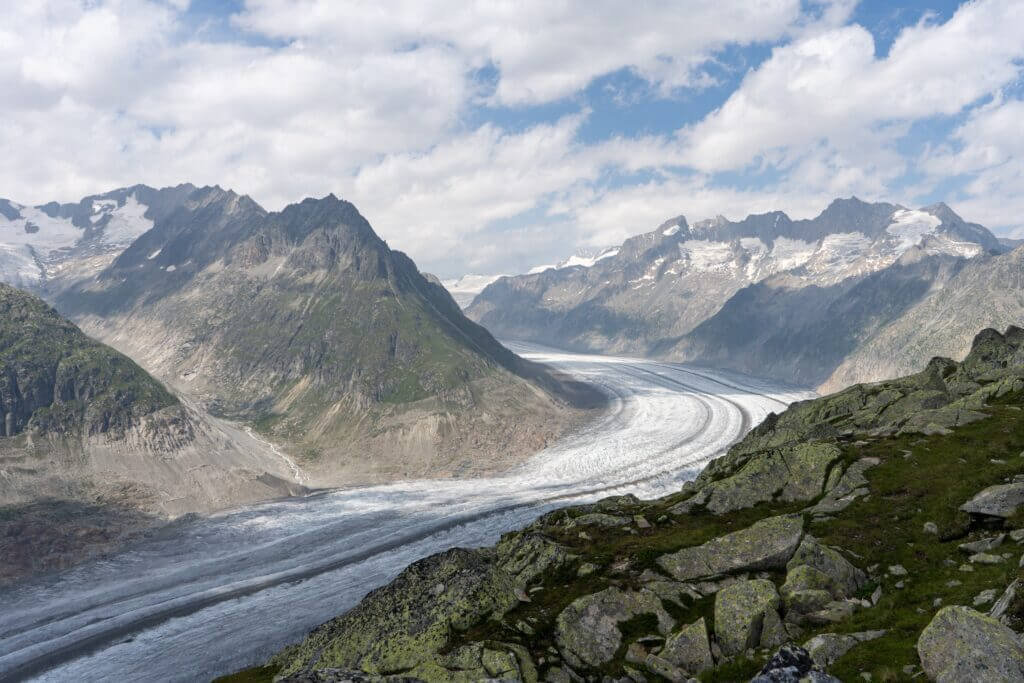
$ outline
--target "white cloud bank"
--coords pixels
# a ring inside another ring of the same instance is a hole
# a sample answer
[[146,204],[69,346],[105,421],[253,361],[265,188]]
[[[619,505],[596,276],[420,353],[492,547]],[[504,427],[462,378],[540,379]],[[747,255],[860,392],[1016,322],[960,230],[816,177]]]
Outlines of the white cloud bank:
[[[877,58],[871,34],[847,22],[853,5],[845,0],[804,6],[797,0],[688,2],[684,13],[675,2],[414,2],[344,3],[327,0],[251,0],[230,21],[235,34],[193,27],[184,0],[49,0],[38,3],[7,3],[0,13],[0,77],[6,86],[0,110],[0,195],[24,202],[68,200],[125,184],[217,183],[249,194],[271,209],[306,196],[334,192],[355,202],[384,237],[426,266],[448,276],[463,271],[506,270],[571,251],[573,244],[608,244],[683,211],[691,218],[782,208],[800,216],[816,212],[833,196],[853,194],[901,201],[892,189],[909,169],[927,168],[921,192],[952,174],[970,176],[963,201],[953,203],[970,218],[1012,228],[1021,222],[1005,198],[1019,195],[1022,150],[1004,144],[1008,134],[1019,147],[1020,101],[998,94],[1019,78],[1024,46],[1022,3],[994,0],[965,5],[945,24],[927,21],[903,30],[887,55]],[[681,102],[679,129],[674,135],[611,138],[584,144],[578,133],[590,114],[583,100],[572,113],[507,130],[496,122],[467,126],[482,106],[522,108],[577,97],[596,77],[626,69],[648,83],[655,98],[706,87],[713,81],[707,69],[724,47],[775,43],[770,58],[747,74],[721,107],[689,125]],[[914,121],[966,113],[966,119],[949,140],[939,141],[916,160],[897,146]],[[735,186],[716,178],[723,171],[767,178]]]

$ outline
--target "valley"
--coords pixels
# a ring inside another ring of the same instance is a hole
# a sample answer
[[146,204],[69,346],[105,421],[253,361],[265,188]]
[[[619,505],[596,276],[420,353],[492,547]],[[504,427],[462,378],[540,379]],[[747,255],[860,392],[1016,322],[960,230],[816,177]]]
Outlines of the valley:
[[0,681],[30,676],[43,681],[120,679],[201,680],[255,664],[325,620],[354,605],[369,590],[386,582],[412,561],[452,546],[480,546],[556,507],[627,492],[646,497],[672,492],[764,418],[809,394],[776,383],[664,362],[573,354],[530,345],[510,344],[510,348],[530,361],[544,363],[580,381],[594,383],[612,398],[602,416],[502,476],[471,480],[414,481],[341,490],[243,508],[173,525],[133,543],[126,551],[0,594],[6,608],[0,618]]

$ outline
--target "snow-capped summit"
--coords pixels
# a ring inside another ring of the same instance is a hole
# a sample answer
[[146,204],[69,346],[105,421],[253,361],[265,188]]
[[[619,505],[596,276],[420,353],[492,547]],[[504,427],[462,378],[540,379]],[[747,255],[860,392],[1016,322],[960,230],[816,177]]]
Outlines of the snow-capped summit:
[[158,190],[142,185],[138,185],[84,198],[77,203],[61,204],[56,202],[35,206],[27,206],[0,198],[0,280],[21,288],[36,289],[50,276],[71,260],[105,255],[112,258],[153,226],[154,221],[178,207],[195,188],[189,184]]
[[468,309],[468,314],[500,337],[531,340],[565,348],[618,353],[648,354],[673,345],[747,288],[760,283],[793,291],[813,287],[824,290],[891,268],[905,256],[966,259],[1007,250],[984,226],[968,223],[943,204],[914,209],[887,203],[869,203],[853,197],[833,201],[816,218],[795,220],[779,210],[750,216],[735,222],[719,216],[690,223],[682,215],[671,218],[649,232],[629,238],[621,246],[563,262],[586,267],[562,267],[499,280],[483,290]]

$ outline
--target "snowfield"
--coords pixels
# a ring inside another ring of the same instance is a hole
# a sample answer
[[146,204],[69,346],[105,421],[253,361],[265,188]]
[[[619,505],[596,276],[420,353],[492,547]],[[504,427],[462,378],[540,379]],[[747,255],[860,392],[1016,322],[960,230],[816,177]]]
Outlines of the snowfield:
[[413,481],[337,491],[240,509],[169,529],[120,554],[0,595],[0,679],[29,677],[44,681],[91,680],[202,681],[258,662],[319,624],[353,606],[367,592],[391,579],[411,562],[450,546],[480,546],[556,507],[629,492],[647,498],[674,491],[768,414],[811,394],[746,377],[682,365],[626,358],[579,355],[519,344],[509,344],[516,352],[601,386],[612,399],[605,415],[503,476],[473,480]]

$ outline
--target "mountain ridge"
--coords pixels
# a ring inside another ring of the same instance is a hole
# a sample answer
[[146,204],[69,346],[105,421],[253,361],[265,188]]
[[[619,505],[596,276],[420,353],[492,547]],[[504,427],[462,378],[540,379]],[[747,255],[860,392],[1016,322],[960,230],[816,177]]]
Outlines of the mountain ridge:
[[[743,336],[713,336],[713,330],[724,334],[744,321],[733,313],[756,296],[779,305],[787,298],[776,293],[807,289],[806,302],[812,312],[828,305],[840,289],[855,296],[854,284],[889,269],[905,269],[907,260],[990,259],[1007,249],[985,227],[965,221],[942,202],[915,210],[888,203],[871,204],[854,197],[832,201],[816,218],[796,220],[779,211],[751,215],[737,222],[720,217],[689,224],[682,215],[664,222],[654,230],[625,240],[615,255],[588,266],[498,279],[483,290],[466,310],[468,315],[504,338],[527,340],[583,352],[625,353],[713,365],[793,381],[792,367],[801,359],[813,359],[815,341],[793,348],[782,346],[782,361],[762,355],[729,357],[721,351],[744,341]],[[825,367],[821,358],[800,379],[817,385],[827,381],[844,357],[830,357],[831,367]],[[864,327],[850,332],[860,341],[891,320],[884,317],[861,316]],[[767,326],[754,334],[787,336],[781,322],[765,320]],[[1013,322],[1002,318],[988,321],[972,320],[973,326]],[[863,378],[854,372],[846,378],[850,383]],[[810,330],[812,319],[795,321]],[[810,296],[814,290],[824,291],[824,299]],[[784,312],[791,320],[799,309]],[[898,293],[907,306],[915,302]],[[843,306],[857,306],[849,298]],[[945,270],[933,266],[936,276]]]
[[445,476],[496,469],[514,453],[533,453],[602,403],[596,393],[515,356],[481,327],[466,318],[445,288],[423,275],[404,253],[390,249],[353,205],[334,196],[311,198],[270,213],[247,197],[219,188],[199,188],[93,277],[58,279],[49,291],[58,308],[98,338],[111,344],[216,415],[244,420],[287,449],[326,483],[384,480],[396,476]]

